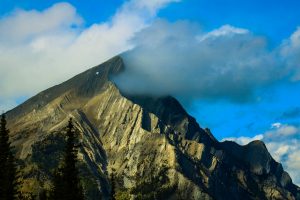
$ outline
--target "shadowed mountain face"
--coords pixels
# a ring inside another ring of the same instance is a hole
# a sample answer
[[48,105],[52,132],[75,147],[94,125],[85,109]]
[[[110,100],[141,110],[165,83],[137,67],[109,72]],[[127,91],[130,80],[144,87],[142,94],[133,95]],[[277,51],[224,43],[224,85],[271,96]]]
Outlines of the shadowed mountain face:
[[[123,94],[110,79],[125,70],[121,57],[116,57],[61,84],[44,91],[7,113],[8,125],[14,146],[23,166],[22,172],[24,179],[23,192],[33,191],[37,195],[42,188],[47,189],[51,188],[52,173],[54,168],[58,166],[64,143],[64,136],[62,131],[70,117],[74,118],[75,125],[78,130],[81,145],[79,153],[81,174],[85,192],[88,199],[108,198],[110,189],[109,174],[114,169],[117,182],[117,196],[131,193],[133,198],[139,185],[154,185],[156,193],[158,199],[260,199],[300,199],[300,189],[292,183],[291,179],[279,163],[275,162],[262,142],[255,141],[243,147],[233,142],[219,143],[212,135],[208,129],[203,129],[198,125],[193,117],[189,116],[177,100],[171,97],[154,97],[136,96]],[[155,183],[153,177],[159,177],[160,184]]]

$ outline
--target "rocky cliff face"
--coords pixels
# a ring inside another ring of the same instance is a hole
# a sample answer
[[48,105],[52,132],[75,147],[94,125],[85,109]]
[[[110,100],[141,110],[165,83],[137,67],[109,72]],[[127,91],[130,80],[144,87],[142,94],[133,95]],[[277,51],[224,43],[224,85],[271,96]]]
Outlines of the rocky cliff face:
[[[36,195],[43,188],[48,190],[51,186],[51,177],[52,171],[58,164],[64,142],[64,136],[61,131],[66,126],[68,119],[72,117],[80,135],[80,166],[85,192],[89,199],[99,199],[101,194],[106,199],[109,195],[110,188],[109,177],[110,172],[114,170],[117,181],[118,198],[128,198],[131,192],[131,198],[136,197],[142,185],[155,185],[157,199],[300,199],[300,189],[292,183],[291,179],[279,163],[275,162],[262,142],[254,141],[244,147],[232,142],[219,143],[213,136],[208,129],[201,129],[193,117],[189,116],[176,99],[169,97],[158,98],[123,94],[113,82],[111,78],[124,70],[124,66],[121,57],[116,57],[103,64],[86,71],[63,83],[44,91],[7,113],[13,144],[16,148],[17,155],[23,167],[22,171],[24,178],[23,191],[33,191]],[[155,182],[153,177],[158,177],[159,183]]]

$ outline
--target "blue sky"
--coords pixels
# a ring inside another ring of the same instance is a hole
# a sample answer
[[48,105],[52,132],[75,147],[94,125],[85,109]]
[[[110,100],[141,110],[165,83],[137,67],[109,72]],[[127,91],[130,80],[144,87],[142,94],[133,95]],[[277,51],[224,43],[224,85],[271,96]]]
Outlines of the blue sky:
[[264,35],[269,38],[272,42],[277,43],[281,42],[281,40],[287,38],[295,29],[299,24],[299,19],[300,15],[299,10],[300,2],[295,0],[279,1],[281,0],[266,0],[262,1],[256,0],[251,1],[249,0],[244,1],[232,0],[213,0],[209,1],[201,0],[188,0],[178,4],[172,4],[166,9],[162,10],[160,16],[165,17],[172,20],[187,19],[200,22],[207,30],[216,28],[224,24],[228,24],[249,29],[257,34]]
[[[199,22],[205,29],[210,30],[218,27],[224,24],[228,24],[249,29],[256,33],[267,36],[272,42],[279,44],[284,39],[288,37],[299,25],[300,11],[299,13],[300,2],[296,0],[285,0],[287,1],[274,0],[276,1],[268,0],[261,1],[257,0],[250,1],[250,0],[243,1],[233,0],[213,0],[209,1],[199,0],[186,0],[179,3],[172,4],[159,12],[158,16],[172,21],[181,20],[190,20]],[[105,1],[103,0],[91,0],[81,1],[74,0],[70,1],[62,1],[64,2],[68,2],[75,6],[79,13],[85,20],[87,26],[100,21],[105,21],[112,16],[115,11],[123,4],[124,0]],[[15,9],[20,8],[28,10],[34,9],[41,10],[45,9],[58,2],[63,2],[61,1],[53,0],[41,1],[25,0],[21,1],[11,0],[0,0],[0,14],[3,16]]]
[[1,4],[0,11],[1,15],[5,15],[9,12],[15,9],[22,8],[20,9],[30,10],[34,9],[39,10],[43,10],[51,6],[56,3],[63,2],[68,2],[73,5],[77,9],[79,14],[84,18],[87,26],[100,21],[104,21],[108,19],[117,9],[124,1],[122,0],[114,0],[108,2],[104,0],[92,0],[80,1],[76,0],[68,1],[62,1],[52,0],[42,1],[26,0],[18,1],[12,0],[14,1],[8,0],[1,0],[0,3]]
[[[263,1],[255,0],[240,1],[236,0],[157,0],[153,1],[137,0],[125,1],[121,0],[107,1],[102,0],[70,1],[60,1],[52,0],[44,1],[24,0],[20,1],[8,0],[0,0],[0,79],[0,91],[0,110],[6,110],[12,108],[38,92],[62,81],[117,54],[129,51],[127,61],[134,64],[133,59],[149,52],[153,41],[157,41],[156,48],[166,59],[151,63],[152,54],[144,61],[147,73],[153,73],[159,84],[166,85],[175,85],[178,88],[167,87],[163,94],[167,91],[179,98],[186,108],[197,120],[201,126],[210,128],[218,140],[226,138],[244,144],[254,139],[264,140],[275,159],[283,162],[282,158],[287,156],[291,158],[283,163],[297,182],[300,183],[300,174],[296,172],[300,165],[300,156],[296,157],[296,164],[290,163],[300,151],[300,147],[290,146],[300,144],[300,84],[299,80],[300,32],[297,28],[300,24],[300,2],[296,0],[267,0]],[[227,62],[226,48],[233,53],[229,63],[233,64],[227,73],[248,80],[244,82],[238,79],[237,85],[231,84],[224,86],[219,84],[230,82],[231,78],[220,73],[221,81],[204,69]],[[182,80],[173,79],[167,82],[156,75],[154,64],[165,66],[163,73],[169,73]],[[189,71],[189,66],[182,68],[171,62],[167,58],[178,57],[184,56],[176,61],[186,63],[185,56],[193,61]],[[222,50],[216,56],[217,63],[212,56],[190,55],[189,49],[194,52],[215,52],[213,45]],[[191,86],[191,84],[203,84],[212,83],[210,90],[216,90],[216,94],[199,87]],[[170,49],[180,43],[192,48],[181,47],[170,56]],[[195,47],[190,39],[192,37],[198,38],[197,41],[203,42],[201,47]],[[259,64],[250,70],[243,68],[254,61]],[[249,62],[243,65],[243,59],[236,60],[234,53],[245,60],[249,58]],[[234,47],[246,46],[241,55]],[[32,80],[32,76],[40,77],[38,86]],[[206,74],[208,79],[201,82],[196,81],[203,78],[201,73]],[[178,87],[185,84],[189,91],[184,91]],[[234,64],[242,65],[241,69],[235,69]],[[62,74],[52,74],[56,70],[60,70]],[[202,66],[201,70],[195,69],[198,65]],[[198,92],[202,94],[190,95]],[[23,80],[21,84],[17,80]]]

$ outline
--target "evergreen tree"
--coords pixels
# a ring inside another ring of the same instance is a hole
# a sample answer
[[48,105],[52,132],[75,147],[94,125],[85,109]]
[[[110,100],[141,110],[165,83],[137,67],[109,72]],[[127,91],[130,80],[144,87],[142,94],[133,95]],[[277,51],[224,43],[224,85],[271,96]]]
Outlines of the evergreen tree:
[[116,200],[115,195],[116,194],[115,187],[116,185],[114,175],[114,170],[112,170],[111,176],[110,180],[111,178],[110,182],[111,180],[111,189],[110,196],[110,200]]
[[54,178],[54,186],[53,191],[52,198],[56,200],[80,200],[84,199],[83,191],[82,187],[80,183],[79,174],[76,164],[78,162],[77,153],[77,144],[76,146],[77,139],[72,119],[70,119],[67,128],[67,138],[64,155],[63,166],[56,171]]
[[1,117],[0,128],[0,200],[12,200],[17,198],[18,194],[17,168],[16,167],[15,158],[12,152],[9,140],[9,131],[6,127],[6,119],[4,114],[3,113]]

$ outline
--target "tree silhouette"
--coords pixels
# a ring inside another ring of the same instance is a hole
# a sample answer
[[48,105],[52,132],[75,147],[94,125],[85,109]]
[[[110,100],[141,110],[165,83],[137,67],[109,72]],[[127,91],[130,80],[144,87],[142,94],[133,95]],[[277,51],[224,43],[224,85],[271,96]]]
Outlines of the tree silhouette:
[[6,119],[4,114],[3,113],[1,117],[0,128],[0,199],[7,200],[12,200],[17,198],[18,194],[18,181],[17,170],[14,156],[11,149],[11,145],[9,141],[9,131],[6,127]]
[[64,155],[63,166],[57,170],[56,170],[54,178],[54,186],[53,190],[52,199],[59,200],[80,200],[84,199],[83,191],[82,187],[80,183],[79,174],[76,164],[78,161],[77,154],[78,150],[78,146],[76,144],[77,138],[72,120],[71,118],[66,128],[67,128],[67,138]]
[[110,181],[111,183],[111,189],[110,196],[110,200],[116,200],[115,196],[116,192],[115,190],[116,188],[115,177],[114,172],[115,174],[114,170],[114,168],[111,173]]

